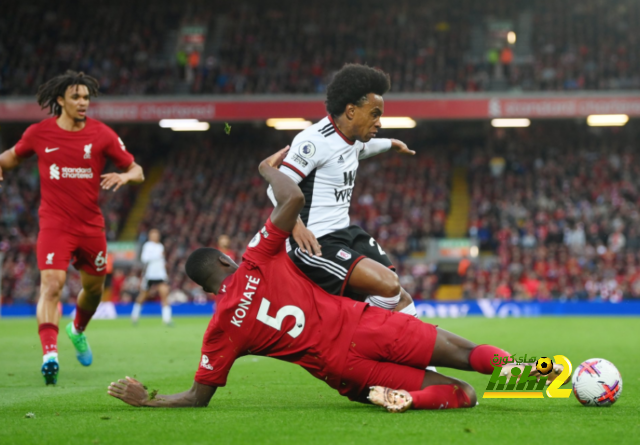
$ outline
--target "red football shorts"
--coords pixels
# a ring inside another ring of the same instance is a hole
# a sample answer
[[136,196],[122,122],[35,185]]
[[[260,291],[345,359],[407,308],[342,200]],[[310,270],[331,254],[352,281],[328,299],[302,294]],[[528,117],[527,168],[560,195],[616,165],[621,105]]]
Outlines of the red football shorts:
[[73,266],[77,269],[92,275],[102,276],[106,274],[106,263],[107,249],[106,238],[104,232],[99,232],[94,236],[72,234],[53,229],[44,229],[39,232],[37,242],[37,253],[38,269],[43,270],[51,269],[68,270],[69,262],[73,260]]
[[396,389],[412,391],[421,389],[425,374],[425,369],[430,363],[437,335],[436,326],[421,321],[409,315],[387,311],[376,307],[367,306],[352,339],[341,380],[339,392],[353,400],[359,400],[363,391],[370,386],[378,385]]

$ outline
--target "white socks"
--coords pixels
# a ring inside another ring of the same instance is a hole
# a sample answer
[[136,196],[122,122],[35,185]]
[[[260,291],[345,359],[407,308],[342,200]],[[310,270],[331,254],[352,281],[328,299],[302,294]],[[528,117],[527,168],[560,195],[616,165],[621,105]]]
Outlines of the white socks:
[[43,357],[43,363],[45,363],[49,361],[51,359],[55,359],[55,361],[58,361],[58,353],[56,352],[52,352],[45,354]]
[[170,324],[172,320],[172,309],[170,305],[167,305],[162,307],[162,321],[166,324]]
[[[165,305],[167,306],[162,306],[162,319],[163,323],[168,324],[172,323],[172,310],[170,305]],[[131,316],[133,323],[137,322],[140,316],[142,309],[142,305],[138,303],[135,303],[132,310]]]
[[[391,298],[386,298],[379,296],[375,296],[371,295],[365,299],[365,302],[377,307],[384,309],[393,311],[399,303],[401,297],[401,293],[396,296]],[[414,303],[412,303],[398,312],[402,313],[407,314],[418,318],[418,314]]]
[[131,317],[133,322],[137,322],[140,316],[142,308],[142,305],[138,303],[135,303],[132,310]]
[[379,296],[375,296],[371,295],[365,299],[365,303],[369,303],[370,305],[378,307],[384,309],[393,311],[399,302],[400,300],[400,293],[396,296],[391,298],[387,298]]
[[410,302],[412,303],[399,311],[401,313],[407,314],[413,316],[417,318],[419,316],[418,315],[414,302]]

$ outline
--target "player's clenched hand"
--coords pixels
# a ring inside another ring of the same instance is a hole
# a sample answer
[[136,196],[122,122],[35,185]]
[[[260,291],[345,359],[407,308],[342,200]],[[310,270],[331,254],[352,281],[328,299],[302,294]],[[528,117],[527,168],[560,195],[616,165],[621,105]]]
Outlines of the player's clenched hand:
[[392,145],[392,149],[398,153],[401,154],[415,155],[415,151],[409,149],[405,143],[399,140],[395,139],[391,139]]
[[293,228],[292,235],[294,239],[302,251],[312,256],[322,256],[321,247],[316,238],[314,234],[310,230],[306,228],[304,224],[299,221]]
[[115,184],[114,192],[118,190],[121,186],[126,184],[128,181],[123,174],[115,173],[109,173],[101,175],[102,180],[100,186],[105,190],[110,190]]
[[111,383],[108,388],[108,394],[123,401],[128,404],[134,406],[144,406],[149,399],[149,395],[142,383],[130,377],[126,377],[126,379],[121,379],[116,382]]
[[289,151],[290,146],[286,146],[286,147],[280,150],[274,154],[270,156],[263,161],[262,162],[274,168],[278,168],[282,163]]

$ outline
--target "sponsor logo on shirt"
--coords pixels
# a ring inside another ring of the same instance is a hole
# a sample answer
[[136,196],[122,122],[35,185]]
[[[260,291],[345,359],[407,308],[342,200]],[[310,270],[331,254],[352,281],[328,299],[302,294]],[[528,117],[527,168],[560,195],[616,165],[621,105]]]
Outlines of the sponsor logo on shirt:
[[60,180],[60,171],[59,167],[55,164],[52,164],[50,167],[50,179]]
[[343,157],[341,154],[338,160],[338,164],[344,164],[344,162],[345,162]]
[[51,149],[47,147],[45,149],[45,153],[49,153],[54,151],[59,150],[59,147],[55,148],[51,148]]
[[353,171],[343,172],[344,180],[344,186],[353,186],[355,179],[357,171],[355,170],[351,170]]
[[206,354],[205,356],[203,353],[200,365],[200,367],[213,371],[213,367],[210,363],[209,365],[209,359]]
[[91,159],[91,154],[92,144],[89,144],[84,146],[84,159]]
[[263,227],[260,232],[264,237],[265,239],[268,238],[269,234],[267,230],[266,231],[266,227]]
[[62,167],[62,178],[77,179],[93,179],[93,173],[92,168],[76,168]]
[[47,256],[46,264],[51,265],[53,264],[53,258],[55,254],[56,253],[49,253],[45,256]]
[[307,141],[302,143],[299,147],[298,151],[300,155],[306,158],[310,158],[314,156],[316,149],[315,145],[311,142]]
[[308,166],[308,162],[298,154],[293,154],[293,161],[299,164],[304,167]]
[[342,249],[336,254],[337,259],[346,260],[344,261],[351,259],[352,255],[351,253]]

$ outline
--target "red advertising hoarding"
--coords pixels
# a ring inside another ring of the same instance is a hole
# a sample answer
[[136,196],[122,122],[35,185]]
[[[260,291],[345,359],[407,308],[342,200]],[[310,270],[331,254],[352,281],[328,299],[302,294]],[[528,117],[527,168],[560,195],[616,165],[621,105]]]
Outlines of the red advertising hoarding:
[[[640,117],[640,95],[517,95],[468,95],[385,95],[385,116],[406,116],[421,120],[486,119],[497,117],[559,118],[574,118],[585,117],[591,114],[626,114],[632,117]],[[227,96],[183,96],[169,97],[165,96],[160,98],[134,97],[98,98],[92,103],[89,115],[105,122],[157,122],[161,119],[181,119],[192,118],[204,121],[251,121],[282,117],[301,117],[313,120],[325,116],[324,98],[320,96],[256,96],[249,98],[234,98]],[[36,122],[47,116],[33,98],[0,99],[0,122]]]

